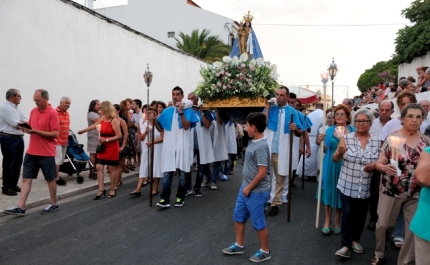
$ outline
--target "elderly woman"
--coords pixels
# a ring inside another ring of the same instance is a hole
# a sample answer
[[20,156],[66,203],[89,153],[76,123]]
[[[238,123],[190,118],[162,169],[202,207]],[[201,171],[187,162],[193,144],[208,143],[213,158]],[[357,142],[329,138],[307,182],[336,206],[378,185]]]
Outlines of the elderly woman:
[[[389,136],[405,137],[405,142],[403,145],[398,157],[392,157],[392,153],[388,141],[385,141],[381,149],[376,166],[377,170],[382,172],[378,208],[378,220],[375,233],[376,245],[374,256],[370,262],[374,265],[381,264],[385,253],[387,235],[393,228],[395,224],[401,208],[403,209],[405,223],[409,224],[416,210],[421,189],[414,174],[417,165],[424,148],[430,145],[430,138],[423,135],[420,131],[421,124],[425,115],[424,109],[418,104],[412,103],[405,107],[401,113],[401,120],[403,127]],[[414,249],[414,239],[410,229],[406,225],[405,232],[404,244],[400,251],[398,258],[398,264],[415,264]],[[398,160],[398,168],[389,162],[394,160]],[[401,170],[399,175],[397,169]]]
[[327,128],[325,134],[320,134],[315,142],[319,145],[324,140],[325,153],[322,168],[322,181],[321,200],[325,207],[325,218],[324,225],[321,232],[326,235],[330,234],[331,215],[332,209],[336,209],[333,233],[338,235],[341,231],[340,224],[341,210],[341,206],[340,192],[336,187],[343,162],[341,158],[338,162],[333,163],[332,157],[338,146],[340,141],[340,137],[335,130],[336,126],[341,126],[345,127],[344,134],[347,134],[355,131],[355,128],[349,125],[351,122],[351,113],[349,107],[343,104],[339,104],[334,110],[334,125]]
[[426,147],[421,154],[420,160],[414,173],[418,183],[422,188],[420,192],[420,197],[418,203],[418,207],[414,216],[411,223],[410,227],[411,231],[415,234],[415,254],[416,264],[430,264],[430,230],[427,228],[430,223],[430,216],[428,213],[430,209],[430,174],[427,173],[430,171],[430,147]]
[[339,145],[334,153],[332,158],[335,163],[339,162],[343,158],[342,166],[337,185],[337,188],[340,192],[342,206],[341,229],[342,242],[341,245],[343,247],[334,254],[342,257],[351,258],[351,248],[357,253],[363,253],[363,248],[359,242],[365,222],[370,198],[370,185],[373,171],[374,172],[380,145],[377,135],[370,135],[369,131],[373,120],[373,115],[368,109],[361,109],[356,112],[354,124],[357,131],[344,135],[345,142],[344,146]]

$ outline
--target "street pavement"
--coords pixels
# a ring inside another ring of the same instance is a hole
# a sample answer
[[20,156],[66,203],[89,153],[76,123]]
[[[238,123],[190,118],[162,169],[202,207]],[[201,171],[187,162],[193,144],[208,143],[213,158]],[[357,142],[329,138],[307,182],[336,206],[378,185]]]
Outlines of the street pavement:
[[[0,264],[170,264],[250,264],[249,258],[259,247],[257,236],[250,223],[247,224],[245,238],[246,253],[242,255],[228,256],[220,251],[234,242],[235,238],[232,217],[235,201],[241,182],[241,174],[242,166],[236,165],[234,174],[225,182],[218,182],[218,190],[202,189],[203,197],[197,198],[193,196],[186,197],[185,206],[162,209],[155,206],[160,196],[154,197],[153,207],[149,206],[149,186],[142,188],[143,196],[135,198],[127,194],[136,186],[137,178],[131,175],[119,189],[115,198],[103,198],[97,201],[92,199],[98,188],[94,187],[90,191],[59,200],[59,211],[46,214],[39,213],[45,205],[30,207],[24,217],[4,216],[0,217]],[[352,260],[342,260],[333,254],[340,248],[341,240],[340,234],[325,236],[320,232],[323,218],[323,207],[321,208],[320,227],[315,229],[315,220],[316,206],[315,193],[317,182],[306,181],[304,191],[298,185],[292,191],[291,223],[286,221],[286,203],[280,209],[280,214],[274,218],[267,215],[269,234],[269,244],[272,254],[272,259],[264,263],[271,264],[369,264],[374,248],[374,233],[364,229],[361,242],[364,248],[364,254],[352,253]],[[389,264],[395,264],[398,252],[389,245],[386,256]],[[174,178],[171,201],[173,202],[178,180]],[[86,178],[84,184],[94,182]],[[6,196],[2,195],[2,205]],[[296,179],[296,185],[302,180]],[[13,206],[9,203],[6,208]]]

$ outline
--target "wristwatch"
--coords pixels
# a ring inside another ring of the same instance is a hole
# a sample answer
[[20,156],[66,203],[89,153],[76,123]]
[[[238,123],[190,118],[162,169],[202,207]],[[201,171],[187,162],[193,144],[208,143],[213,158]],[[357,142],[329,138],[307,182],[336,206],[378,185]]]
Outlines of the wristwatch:
[[183,115],[182,111],[181,113],[177,113],[180,115]]

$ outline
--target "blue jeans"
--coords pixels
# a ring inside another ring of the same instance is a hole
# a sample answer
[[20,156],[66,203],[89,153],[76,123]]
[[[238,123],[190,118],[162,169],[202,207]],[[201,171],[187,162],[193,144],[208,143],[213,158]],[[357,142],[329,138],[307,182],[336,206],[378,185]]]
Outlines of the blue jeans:
[[355,241],[359,242],[363,229],[364,225],[366,221],[367,211],[369,206],[370,198],[365,199],[355,198],[349,197],[340,192],[342,206],[341,227],[342,247],[348,247],[350,250],[352,247],[352,242]]
[[3,190],[8,190],[8,189],[16,187],[19,179],[22,164],[23,160],[24,146],[24,141],[22,137],[16,137],[10,136],[0,135],[0,140],[1,150],[3,157],[2,167],[3,167],[2,173],[3,179]]
[[[170,172],[166,172],[164,173],[163,186],[163,190],[160,196],[162,200],[163,198],[166,202],[170,202],[171,188],[172,181],[173,175],[173,171]],[[179,183],[177,191],[176,197],[181,199],[184,200],[185,196],[187,190],[186,189],[187,184],[185,172],[181,170],[177,170],[179,179]]]
[[[209,164],[200,165],[200,157],[199,150],[195,149],[194,150],[194,155],[197,155],[197,160],[198,170],[197,172],[195,184],[193,188],[195,191],[200,189],[203,179],[204,175],[208,178],[211,176]],[[187,187],[186,185],[187,190],[191,190],[192,182],[192,171],[185,173],[186,175]]]
[[221,162],[222,161],[218,161],[213,163],[213,171],[211,177],[206,176],[207,181],[211,183],[216,183],[216,182],[219,178],[219,174],[222,169]]
[[395,238],[404,238],[405,228],[404,218],[403,209],[401,209],[401,210],[398,217],[396,224],[392,232],[392,236]]
[[228,154],[228,158],[229,159],[225,160],[225,165],[223,169],[223,175],[228,175],[230,168],[230,167],[233,162],[233,158],[234,154]]

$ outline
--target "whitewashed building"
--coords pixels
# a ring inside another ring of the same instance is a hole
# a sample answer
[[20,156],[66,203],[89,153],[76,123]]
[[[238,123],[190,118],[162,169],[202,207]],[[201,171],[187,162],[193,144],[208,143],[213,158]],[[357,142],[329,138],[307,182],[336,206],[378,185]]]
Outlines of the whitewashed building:
[[190,35],[193,30],[198,29],[200,33],[204,29],[211,30],[211,35],[218,36],[220,40],[227,44],[231,44],[231,30],[233,35],[237,33],[237,28],[232,19],[219,15],[203,9],[191,0],[128,0],[128,5],[123,5],[97,9],[95,11],[139,31],[173,47],[177,47],[175,37],[181,40],[178,36],[180,32]]
[[[0,87],[1,105],[5,100],[6,91],[11,87],[21,90],[22,100],[19,107],[27,117],[34,106],[33,95],[35,90],[39,88],[47,89],[50,94],[50,101],[54,107],[58,106],[62,96],[70,96],[72,103],[69,110],[71,118],[71,129],[75,132],[87,126],[86,118],[89,102],[94,99],[105,100],[117,103],[126,98],[138,98],[145,102],[147,101],[146,92],[147,87],[142,77],[148,62],[153,73],[153,81],[150,88],[150,100],[171,101],[171,89],[177,85],[185,89],[185,93],[193,91],[202,79],[199,73],[200,67],[206,63],[190,55],[186,54],[142,33],[106,17],[71,0],[0,1]],[[86,135],[78,136],[79,142],[86,145]],[[28,143],[27,135],[24,142]]]

